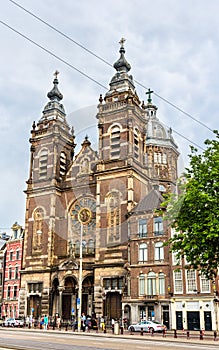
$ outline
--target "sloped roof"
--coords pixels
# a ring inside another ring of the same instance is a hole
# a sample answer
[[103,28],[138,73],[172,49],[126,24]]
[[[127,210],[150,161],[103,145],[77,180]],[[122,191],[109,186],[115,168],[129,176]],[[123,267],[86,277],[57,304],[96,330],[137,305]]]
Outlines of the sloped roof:
[[159,191],[152,189],[137,205],[132,211],[133,214],[145,213],[146,212],[153,211],[160,208],[160,204],[164,201],[164,199]]
[[6,240],[4,240],[0,238],[0,250],[3,249],[4,245],[6,244]]

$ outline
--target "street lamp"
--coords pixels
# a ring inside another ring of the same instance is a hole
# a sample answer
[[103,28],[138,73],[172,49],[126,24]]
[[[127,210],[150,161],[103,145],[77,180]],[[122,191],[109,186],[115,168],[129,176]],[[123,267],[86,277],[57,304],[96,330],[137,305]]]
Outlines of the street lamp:
[[80,230],[80,246],[79,265],[79,280],[78,299],[78,303],[77,301],[78,307],[78,331],[82,330],[81,329],[81,325],[82,297],[82,265],[83,261],[82,250],[82,243],[83,235],[84,225],[88,225],[92,218],[92,214],[90,209],[86,207],[84,208],[85,207],[81,208],[78,214],[78,219],[81,225]]

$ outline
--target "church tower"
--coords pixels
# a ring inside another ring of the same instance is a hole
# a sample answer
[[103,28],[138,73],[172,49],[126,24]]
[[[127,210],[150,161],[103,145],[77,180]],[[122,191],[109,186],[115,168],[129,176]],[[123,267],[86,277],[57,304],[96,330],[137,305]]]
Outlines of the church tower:
[[[100,95],[97,115],[99,132],[99,157],[100,161],[97,165],[96,178],[96,192],[97,204],[96,208],[97,240],[95,273],[96,303],[95,301],[96,312],[104,312],[112,318],[120,318],[122,310],[121,301],[124,285],[124,279],[125,271],[124,266],[127,259],[127,246],[128,238],[127,215],[136,204],[147,194],[149,181],[146,168],[145,159],[146,121],[146,114],[143,103],[141,103],[135,89],[133,78],[129,73],[131,67],[125,58],[124,39],[120,41],[119,59],[115,62],[114,67],[116,71],[110,82],[109,90],[104,97]],[[100,287],[104,296],[104,303],[102,311],[97,310],[102,306],[102,299],[98,299],[98,291]]]
[[30,315],[31,310],[37,308],[37,314],[47,313],[47,309],[48,301],[50,277],[50,271],[59,256],[65,256],[67,248],[66,242],[67,228],[66,222],[62,223],[65,215],[65,209],[60,199],[63,188],[63,180],[73,156],[75,147],[74,140],[74,136],[69,127],[66,121],[66,116],[64,108],[60,101],[63,97],[58,88],[58,72],[55,72],[55,78],[53,82],[53,88],[48,94],[49,101],[44,108],[41,119],[37,123],[33,122],[30,141],[31,146],[30,167],[29,178],[27,182],[26,199],[25,236],[23,258],[23,269],[21,277],[21,314],[24,310],[25,304],[25,299],[27,299],[27,313]]
[[162,192],[170,191],[175,192],[178,173],[177,168],[177,164],[179,153],[177,149],[178,148],[173,138],[171,127],[169,129],[162,124],[157,117],[157,108],[152,102],[151,93],[150,88],[148,93],[148,99],[147,103],[145,107],[146,112],[147,124],[146,141],[145,154],[146,164],[147,162],[148,175],[153,186],[155,185]]

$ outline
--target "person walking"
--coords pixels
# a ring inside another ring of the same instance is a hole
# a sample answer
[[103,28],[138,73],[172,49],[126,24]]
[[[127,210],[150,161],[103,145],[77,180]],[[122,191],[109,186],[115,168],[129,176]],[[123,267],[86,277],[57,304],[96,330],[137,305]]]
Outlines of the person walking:
[[85,313],[82,313],[81,320],[81,328],[83,332],[85,332],[86,326],[86,318]]
[[48,328],[48,317],[46,314],[44,317],[44,329],[47,330]]

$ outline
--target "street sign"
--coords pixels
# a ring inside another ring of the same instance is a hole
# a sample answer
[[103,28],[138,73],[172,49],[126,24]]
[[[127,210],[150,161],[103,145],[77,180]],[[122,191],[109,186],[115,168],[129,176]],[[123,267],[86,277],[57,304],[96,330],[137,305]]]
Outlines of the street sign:
[[77,305],[80,305],[80,298],[77,298]]
[[34,312],[34,308],[32,308],[31,311]]

